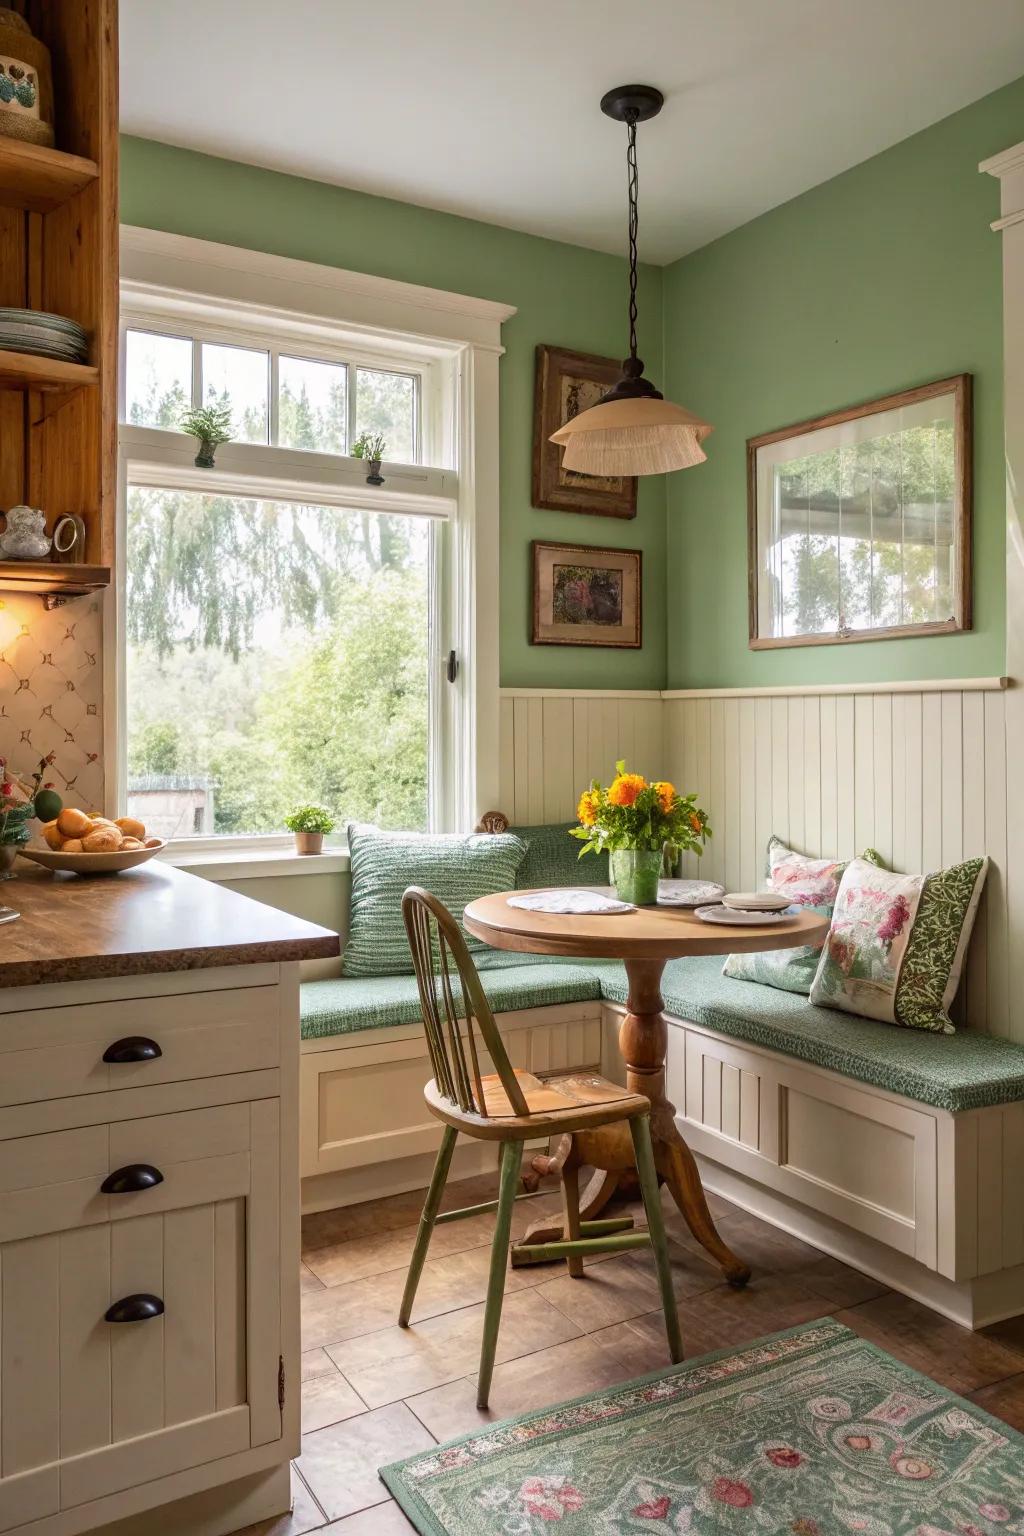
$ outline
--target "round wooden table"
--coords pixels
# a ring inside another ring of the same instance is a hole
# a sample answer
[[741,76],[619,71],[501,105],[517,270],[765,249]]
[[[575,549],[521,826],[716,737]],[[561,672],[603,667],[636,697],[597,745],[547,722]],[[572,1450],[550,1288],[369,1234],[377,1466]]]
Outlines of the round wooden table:
[[[466,905],[463,920],[468,931],[495,948],[521,952],[623,960],[628,980],[627,1010],[620,1026],[619,1046],[626,1065],[627,1087],[651,1100],[651,1126],[657,1167],[694,1236],[719,1263],[729,1283],[742,1287],[750,1277],[750,1268],[732,1252],[715,1229],[693,1155],[675,1124],[675,1109],[664,1093],[667,1029],[661,985],[665,963],[672,958],[770,950],[823,943],[829,927],[827,918],[803,911],[781,924],[743,926],[707,925],[686,909],[667,907],[638,908],[628,913],[584,916],[543,913],[509,906],[509,897],[527,894],[516,890],[487,896]],[[625,1123],[563,1137],[553,1157],[534,1161],[541,1173],[560,1172],[564,1165],[590,1167],[596,1171],[581,1201],[581,1218],[591,1221],[603,1209],[621,1182],[635,1173],[631,1138]],[[542,1220],[521,1239],[524,1245],[560,1240],[561,1225]]]

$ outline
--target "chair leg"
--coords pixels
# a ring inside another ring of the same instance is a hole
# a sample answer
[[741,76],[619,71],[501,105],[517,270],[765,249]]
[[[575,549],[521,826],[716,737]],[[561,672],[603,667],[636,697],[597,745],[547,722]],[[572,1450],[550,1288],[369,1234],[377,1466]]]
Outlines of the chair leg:
[[[579,1169],[570,1153],[570,1158],[562,1169],[563,1230],[565,1239],[575,1241],[582,1237],[579,1192]],[[568,1254],[567,1259],[568,1274],[574,1278],[582,1278],[584,1274],[583,1257],[579,1254]]]
[[643,1115],[631,1119],[629,1123],[634,1147],[641,1189],[655,1261],[668,1341],[672,1363],[679,1363],[683,1358],[683,1345],[672,1281],[670,1264],[652,1145],[649,1116]]
[[520,1176],[521,1148],[519,1142],[503,1142],[501,1148],[500,1183],[496,1227],[492,1241],[491,1260],[486,1300],[477,1395],[477,1408],[487,1409],[504,1293],[513,1208]]
[[443,1130],[442,1139],[424,1204],[402,1299],[398,1322],[400,1327],[408,1327],[416,1292],[428,1249],[435,1221],[447,1179],[457,1136],[455,1129],[446,1125]]

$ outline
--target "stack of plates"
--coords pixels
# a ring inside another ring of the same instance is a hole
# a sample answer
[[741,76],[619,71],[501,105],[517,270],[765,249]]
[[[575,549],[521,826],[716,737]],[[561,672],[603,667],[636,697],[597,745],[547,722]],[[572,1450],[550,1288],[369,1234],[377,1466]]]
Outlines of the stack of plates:
[[720,905],[699,907],[695,915],[703,921],[737,926],[752,925],[771,925],[787,921],[795,915],[795,910],[786,898],[771,892],[757,893],[733,893],[723,895]]
[[88,339],[85,331],[74,321],[58,315],[24,309],[0,308],[0,349],[32,354],[72,363],[85,362],[88,357]]

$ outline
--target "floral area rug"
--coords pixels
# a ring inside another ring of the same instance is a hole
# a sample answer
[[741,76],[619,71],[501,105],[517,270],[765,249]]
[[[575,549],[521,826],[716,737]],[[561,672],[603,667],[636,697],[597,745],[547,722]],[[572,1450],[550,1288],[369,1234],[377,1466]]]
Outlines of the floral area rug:
[[617,1536],[747,1533],[825,1536],[851,1531],[876,1536],[984,1536],[1024,1532],[1024,1436],[882,1352],[837,1322],[823,1320],[758,1341],[738,1351],[710,1355],[558,1407],[509,1420],[381,1469],[380,1476],[422,1536]]

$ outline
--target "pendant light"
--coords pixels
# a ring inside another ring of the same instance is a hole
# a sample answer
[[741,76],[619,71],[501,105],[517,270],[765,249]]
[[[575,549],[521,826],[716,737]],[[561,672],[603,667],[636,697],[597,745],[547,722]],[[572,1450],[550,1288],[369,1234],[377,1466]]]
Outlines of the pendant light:
[[629,215],[629,357],[622,363],[622,376],[596,405],[574,417],[551,436],[551,441],[564,446],[563,465],[569,470],[601,477],[626,477],[666,472],[696,466],[707,458],[700,444],[714,428],[685,408],[668,401],[643,374],[644,363],[638,358],[636,341],[638,234],[636,126],[660,113],[664,100],[661,91],[646,85],[628,85],[611,90],[600,100],[603,113],[628,125],[627,160]]

